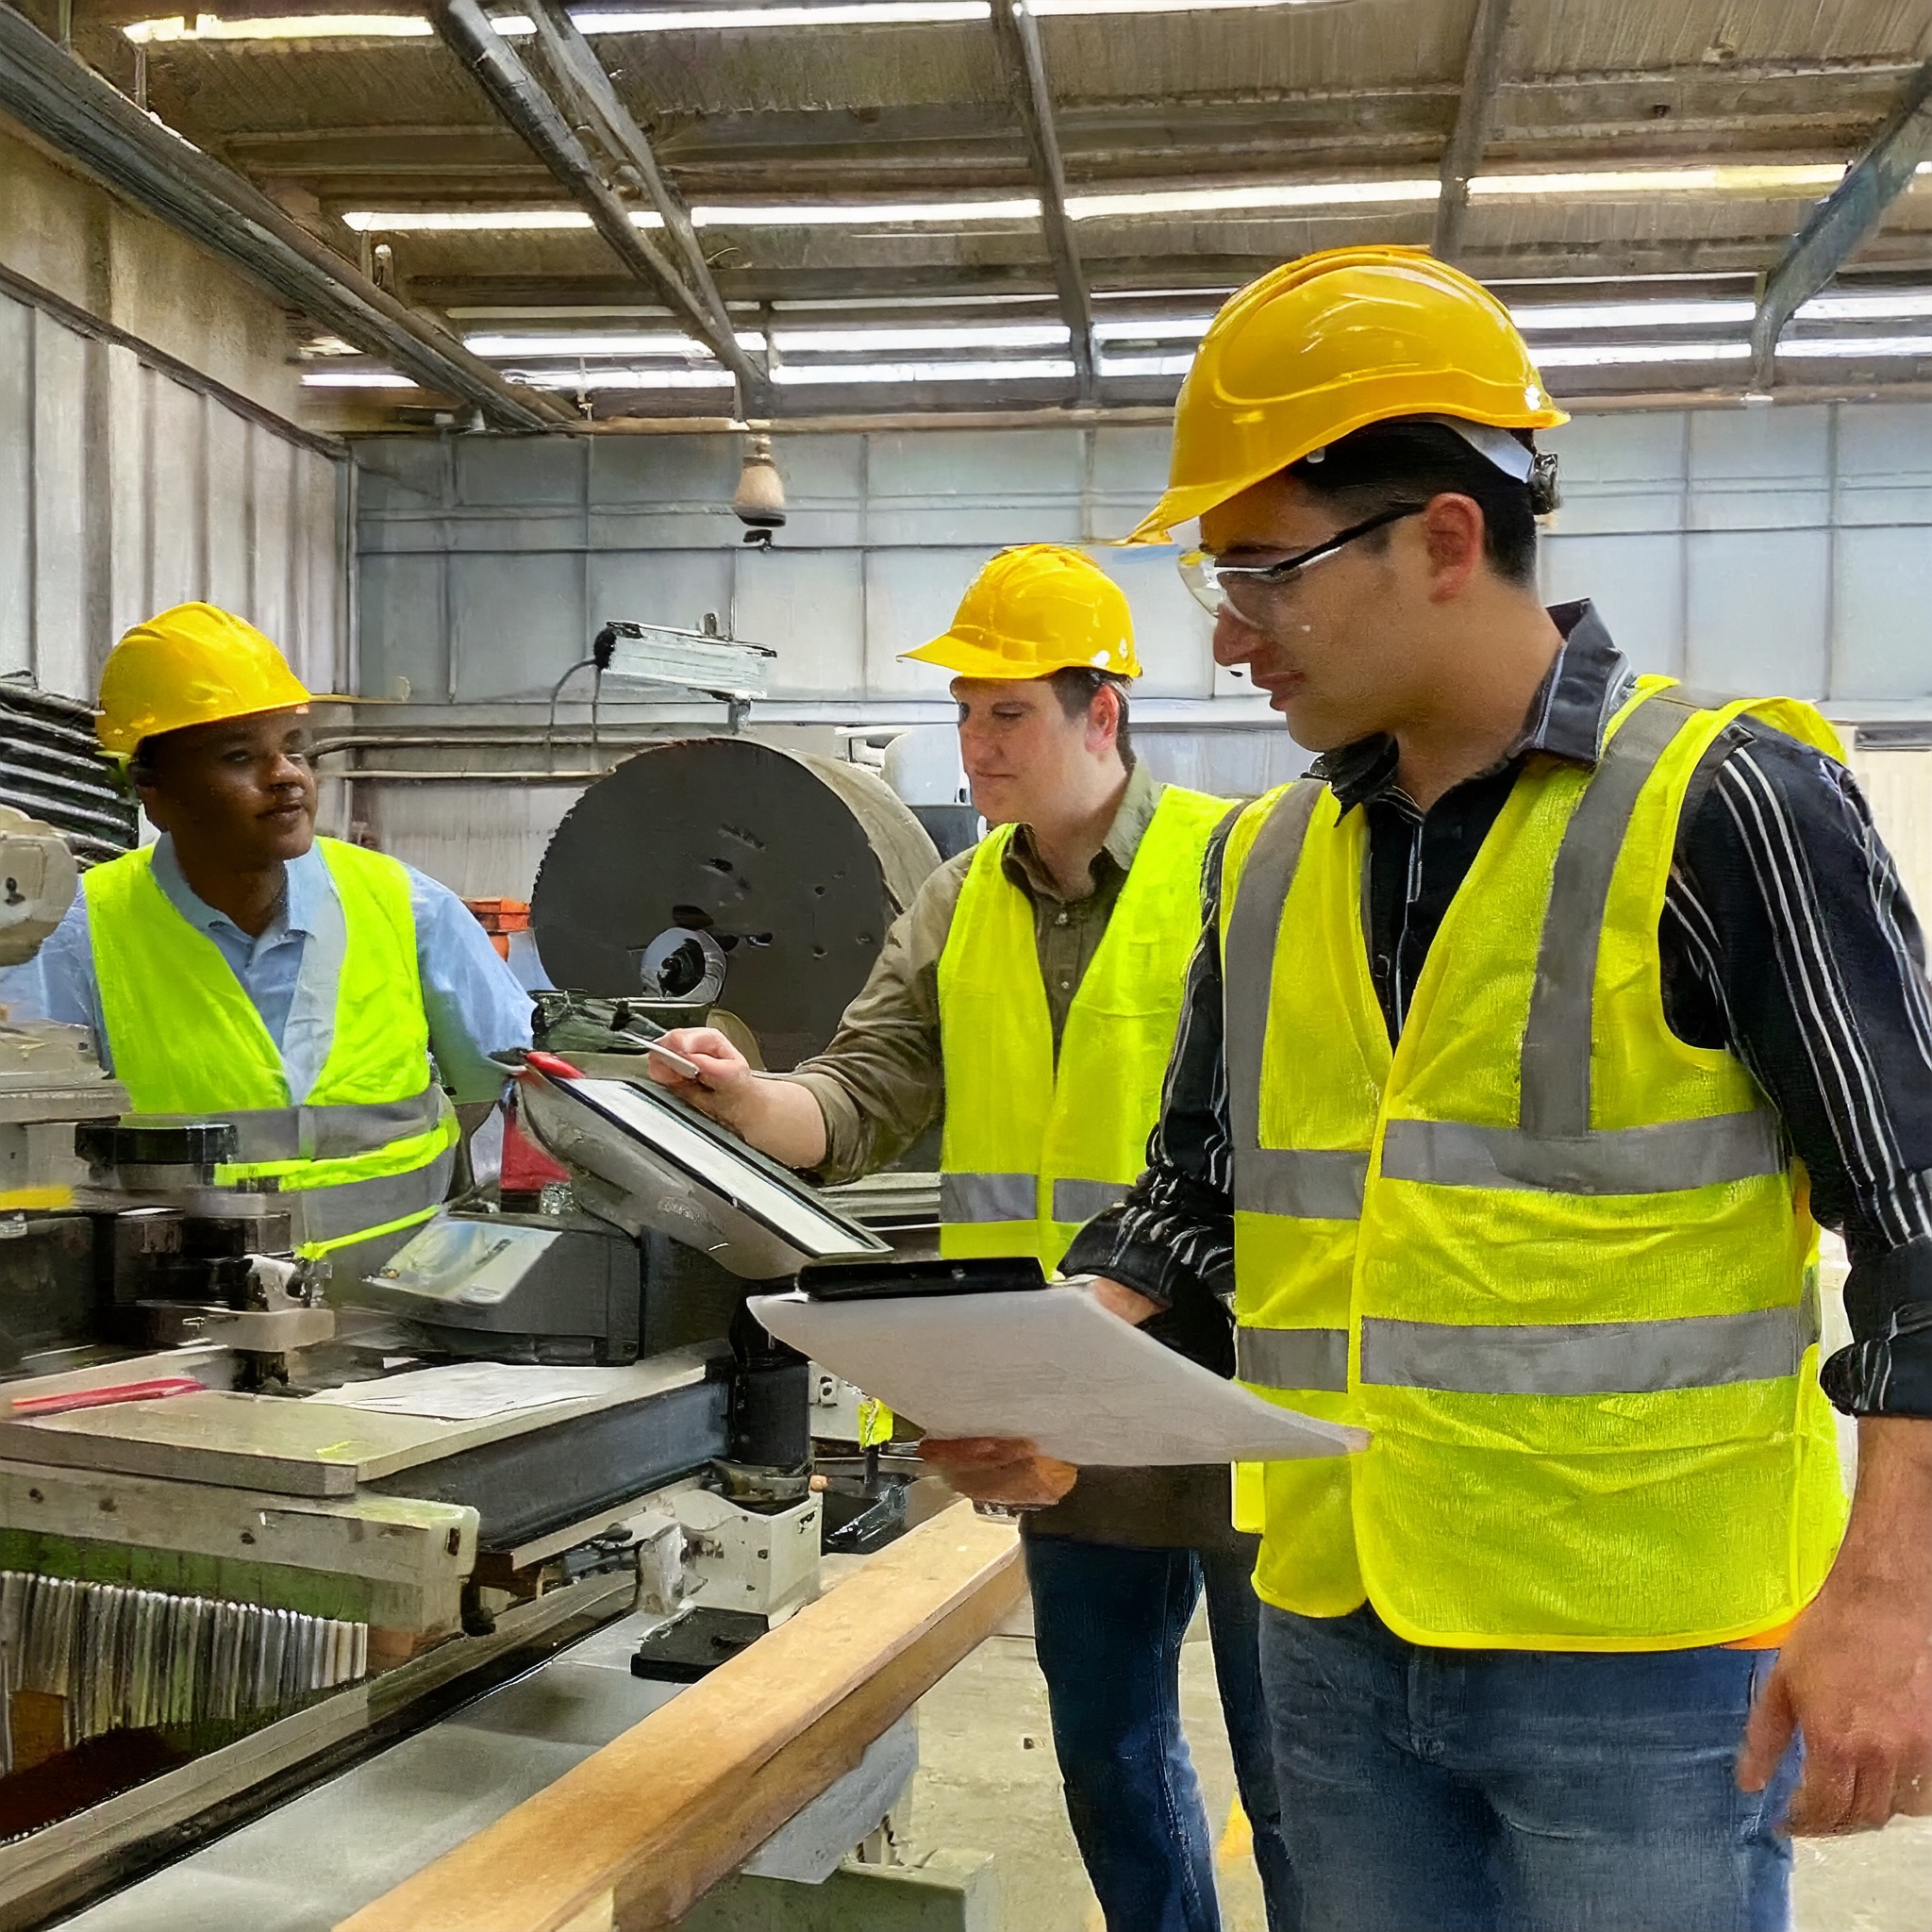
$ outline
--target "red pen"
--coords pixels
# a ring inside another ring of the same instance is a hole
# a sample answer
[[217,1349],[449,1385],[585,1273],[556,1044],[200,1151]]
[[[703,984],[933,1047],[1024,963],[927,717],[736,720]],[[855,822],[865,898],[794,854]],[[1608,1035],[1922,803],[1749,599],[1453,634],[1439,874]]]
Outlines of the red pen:
[[99,1407],[202,1391],[206,1386],[192,1377],[174,1376],[14,1399],[9,1407],[12,1417],[38,1417]]

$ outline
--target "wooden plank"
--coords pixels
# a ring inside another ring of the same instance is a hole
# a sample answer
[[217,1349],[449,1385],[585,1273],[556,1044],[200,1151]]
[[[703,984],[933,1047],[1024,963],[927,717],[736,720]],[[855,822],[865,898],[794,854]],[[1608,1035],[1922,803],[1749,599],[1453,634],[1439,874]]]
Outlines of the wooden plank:
[[336,1932],[558,1932],[609,1924],[638,1932],[672,1925],[704,1891],[743,1862],[770,1834],[858,1762],[865,1748],[998,1624],[1024,1589],[1017,1539],[1009,1525],[977,1516],[963,1503],[912,1531],[849,1579],[490,1827],[341,1924]]

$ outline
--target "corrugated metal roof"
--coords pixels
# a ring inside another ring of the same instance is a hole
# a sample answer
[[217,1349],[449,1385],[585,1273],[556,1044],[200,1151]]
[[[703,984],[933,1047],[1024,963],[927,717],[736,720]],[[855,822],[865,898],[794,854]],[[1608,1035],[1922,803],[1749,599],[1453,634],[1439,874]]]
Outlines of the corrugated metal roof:
[[[1066,175],[1073,192],[1357,179],[1371,173],[1431,181],[1456,121],[1476,0],[1323,0],[1316,4],[1166,13],[1046,16],[1039,25]],[[1861,152],[1932,47],[1925,0],[1542,0],[1518,8],[1480,173],[1848,160]],[[949,22],[598,35],[591,44],[690,202],[865,200],[1037,192],[1008,74],[989,23]],[[439,41],[158,43],[147,52],[148,98],[165,122],[280,192],[293,187],[341,211],[563,205],[567,194]],[[1461,234],[1464,264],[1492,278],[1599,277],[1606,287],[1652,274],[1758,274],[1774,262],[1818,190],[1779,193],[1572,195],[1472,202]],[[1050,298],[1055,283],[1040,223],[1030,219],[934,225],[881,219],[844,228],[784,224],[702,230],[703,248],[730,300],[877,301],[1003,292]],[[1426,198],[1405,205],[1139,215],[1074,223],[1074,240],[1094,290],[1227,286],[1288,256],[1345,241],[1427,242],[1435,214]],[[385,234],[404,291],[432,306],[648,301],[593,233]],[[1932,193],[1921,186],[1896,204],[1856,261],[1932,280]],[[83,24],[80,45],[96,64],[131,87],[131,51],[116,33]],[[283,0],[229,0],[229,12],[259,11]]]

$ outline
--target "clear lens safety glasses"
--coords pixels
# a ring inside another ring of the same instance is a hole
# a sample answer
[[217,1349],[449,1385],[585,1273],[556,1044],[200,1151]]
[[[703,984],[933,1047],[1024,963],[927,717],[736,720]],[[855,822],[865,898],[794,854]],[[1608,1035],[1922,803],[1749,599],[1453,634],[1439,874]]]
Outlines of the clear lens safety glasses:
[[1184,552],[1177,560],[1178,573],[1191,594],[1214,618],[1229,608],[1237,619],[1255,627],[1266,627],[1301,573],[1357,540],[1403,518],[1421,513],[1426,505],[1395,506],[1340,532],[1312,548],[1268,565],[1224,564],[1211,553],[1198,549]]

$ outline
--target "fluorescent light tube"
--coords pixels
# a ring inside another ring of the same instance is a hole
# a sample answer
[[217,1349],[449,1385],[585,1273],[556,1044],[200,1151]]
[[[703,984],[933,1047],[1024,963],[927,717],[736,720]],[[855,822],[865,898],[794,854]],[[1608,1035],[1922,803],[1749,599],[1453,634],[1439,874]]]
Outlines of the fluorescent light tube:
[[410,378],[393,371],[371,370],[333,370],[306,372],[300,379],[304,387],[358,389],[413,389],[419,386]]
[[1554,346],[1532,353],[1540,369],[1607,366],[1741,359],[1750,356],[1749,343],[1742,341],[1684,341],[1661,343],[1613,343]]
[[1842,321],[1871,319],[1909,319],[1932,316],[1932,291],[1900,290],[1859,291],[1839,291],[1815,297],[1797,309],[1795,319],[1802,321]]
[[687,369],[646,369],[606,366],[589,370],[564,369],[529,369],[517,372],[530,386],[548,391],[570,392],[603,390],[640,390],[729,389],[735,380],[729,372],[718,367],[697,367]]
[[1269,184],[1216,189],[1129,192],[1068,195],[1065,206],[1068,217],[1075,221],[1136,215],[1202,213],[1368,204],[1426,204],[1438,200],[1441,186],[1434,177],[1341,182]]
[[1666,301],[1512,308],[1511,318],[1524,334],[1546,330],[1614,329],[1748,323],[1756,311],[1751,300]]
[[1776,353],[1780,358],[1853,359],[1869,358],[1932,357],[1932,335],[1916,336],[1803,338],[1779,341]]
[[989,0],[844,0],[844,4],[760,6],[697,9],[625,9],[594,8],[573,9],[572,18],[586,35],[909,23],[979,22],[991,18]]
[[839,366],[779,364],[772,372],[774,381],[783,385],[901,384],[961,381],[1036,380],[1072,379],[1075,372],[1071,359],[1017,359],[924,363],[885,363]]
[[1095,324],[1093,333],[1099,341],[1183,340],[1197,341],[1204,336],[1213,318],[1206,316],[1190,317],[1162,317],[1103,321]]
[[1043,324],[947,327],[874,327],[851,330],[824,329],[774,330],[774,344],[780,353],[833,354],[981,347],[1064,347],[1070,337],[1066,325]]
[[123,27],[124,37],[137,45],[183,42],[282,41],[341,38],[425,38],[434,33],[427,18],[394,14],[361,15],[341,13],[230,20],[204,13],[190,19],[181,15],[133,22]]
[[941,225],[983,220],[1038,219],[1041,205],[1036,197],[995,200],[965,200],[927,203],[826,204],[813,203],[695,206],[691,210],[693,225],[698,227],[820,225],[851,226],[893,224]]
[[1608,195],[1686,193],[1745,197],[1823,193],[1837,185],[1845,172],[1841,163],[1822,164],[1718,165],[1641,170],[1604,170],[1557,173],[1476,175],[1468,183],[1471,200],[1559,196],[1591,198]]
[[1102,357],[1098,373],[1103,378],[1135,376],[1185,376],[1192,365],[1193,355],[1175,355]]
[[[711,360],[713,351],[695,339],[671,332],[576,335],[556,333],[478,334],[465,336],[463,344],[476,355],[487,357],[575,356],[595,358],[668,356]],[[764,335],[758,332],[737,332],[736,340],[740,347],[759,352],[766,347]]]
[[357,232],[394,233],[467,232],[557,232],[587,230],[591,226],[590,216],[581,210],[558,208],[462,208],[381,211],[351,210],[341,215],[345,225]]

